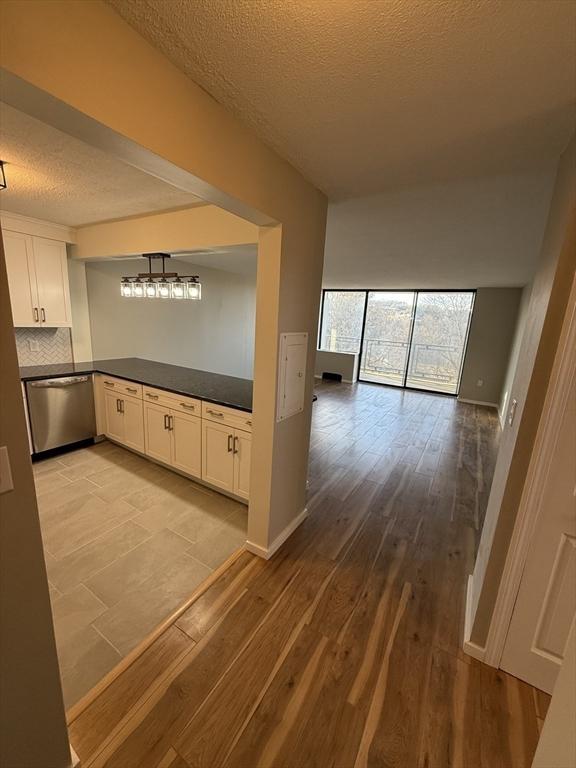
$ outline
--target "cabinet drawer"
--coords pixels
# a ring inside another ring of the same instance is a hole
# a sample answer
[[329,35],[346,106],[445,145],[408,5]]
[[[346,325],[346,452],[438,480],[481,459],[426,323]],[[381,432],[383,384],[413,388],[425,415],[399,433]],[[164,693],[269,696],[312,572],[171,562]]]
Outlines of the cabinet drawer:
[[202,412],[202,404],[200,400],[170,392],[146,386],[143,389],[143,399],[147,402],[158,404],[176,411],[200,417]]
[[224,406],[215,405],[207,402],[202,402],[202,416],[204,419],[223,424],[234,428],[238,428],[248,432],[252,431],[252,414],[247,412],[241,411]]
[[126,394],[133,397],[142,398],[142,385],[137,383],[121,379],[119,379],[102,374],[102,384],[105,390],[111,390],[119,393]]

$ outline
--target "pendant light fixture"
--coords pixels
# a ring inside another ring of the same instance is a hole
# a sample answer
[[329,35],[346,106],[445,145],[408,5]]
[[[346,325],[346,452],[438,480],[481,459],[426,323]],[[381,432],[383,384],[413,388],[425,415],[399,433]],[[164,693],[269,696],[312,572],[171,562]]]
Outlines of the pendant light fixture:
[[6,179],[4,165],[5,167],[5,162],[0,160],[0,189],[6,189],[7,187],[7,183]]
[[[197,275],[180,275],[175,272],[166,272],[165,265],[165,260],[171,258],[171,254],[163,253],[149,253],[142,256],[148,259],[149,269],[147,273],[140,273],[134,276],[125,276],[121,278],[120,291],[122,297],[133,298],[189,299],[194,300],[201,300],[201,284]],[[162,259],[162,271],[152,271],[152,265],[153,261],[157,262]]]

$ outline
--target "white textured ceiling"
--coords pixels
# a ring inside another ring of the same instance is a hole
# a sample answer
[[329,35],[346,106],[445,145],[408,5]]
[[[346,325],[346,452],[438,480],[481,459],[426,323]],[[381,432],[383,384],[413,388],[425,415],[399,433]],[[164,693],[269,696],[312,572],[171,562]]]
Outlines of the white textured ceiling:
[[176,188],[114,158],[108,154],[62,132],[3,103],[0,103],[0,159],[7,162],[5,169],[9,188],[0,192],[0,209],[57,223],[74,226],[192,205],[203,202],[195,196]]
[[215,0],[107,0],[137,30],[203,88],[252,127],[265,140],[333,198],[369,195],[394,187],[524,170],[559,156],[574,129],[576,30],[576,2],[565,0]]

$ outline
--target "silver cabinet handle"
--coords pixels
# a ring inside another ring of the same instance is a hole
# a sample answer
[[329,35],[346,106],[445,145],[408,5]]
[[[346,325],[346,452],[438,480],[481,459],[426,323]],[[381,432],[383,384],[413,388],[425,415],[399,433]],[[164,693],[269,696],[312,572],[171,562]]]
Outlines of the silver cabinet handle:
[[233,452],[233,446],[232,448],[233,440],[233,435],[229,434],[228,437],[228,453]]
[[136,393],[139,391],[135,388],[126,387],[126,390],[127,392]]
[[169,430],[170,429],[169,422],[169,418],[170,418],[168,414],[165,414],[164,417],[164,428],[165,430]]
[[45,310],[42,306],[41,311],[42,321],[45,322],[46,322],[46,315]]
[[252,422],[251,420],[247,420],[246,423],[247,426],[252,426]]
[[39,315],[38,308],[36,307],[33,308],[34,318],[35,322],[39,322]]
[[220,412],[217,412],[213,410],[209,409],[207,409],[207,413],[217,417],[222,418],[224,417],[224,414]]
[[118,402],[120,402],[120,413],[124,414],[124,401],[122,399]]
[[159,399],[159,396],[151,393],[146,393],[146,395],[147,397],[152,399],[157,400]]
[[233,442],[234,448],[233,453],[236,454],[238,453],[239,439],[236,435]]
[[113,387],[114,385],[114,383],[109,381],[104,380],[104,384],[107,386],[109,386]]
[[120,404],[121,403],[120,399],[118,399],[116,400],[117,412],[120,413],[121,413],[121,409]]
[[182,402],[181,401],[180,406],[192,410],[195,410],[195,406]]

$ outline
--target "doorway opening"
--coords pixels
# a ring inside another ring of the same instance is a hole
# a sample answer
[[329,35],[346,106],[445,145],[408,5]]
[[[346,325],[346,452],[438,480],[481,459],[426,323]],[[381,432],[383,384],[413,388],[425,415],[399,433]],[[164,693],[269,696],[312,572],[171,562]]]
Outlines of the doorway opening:
[[322,299],[319,342],[320,350],[351,353],[360,355],[359,381],[454,395],[458,393],[476,291],[409,290],[402,291],[346,289],[340,290],[324,289]]

